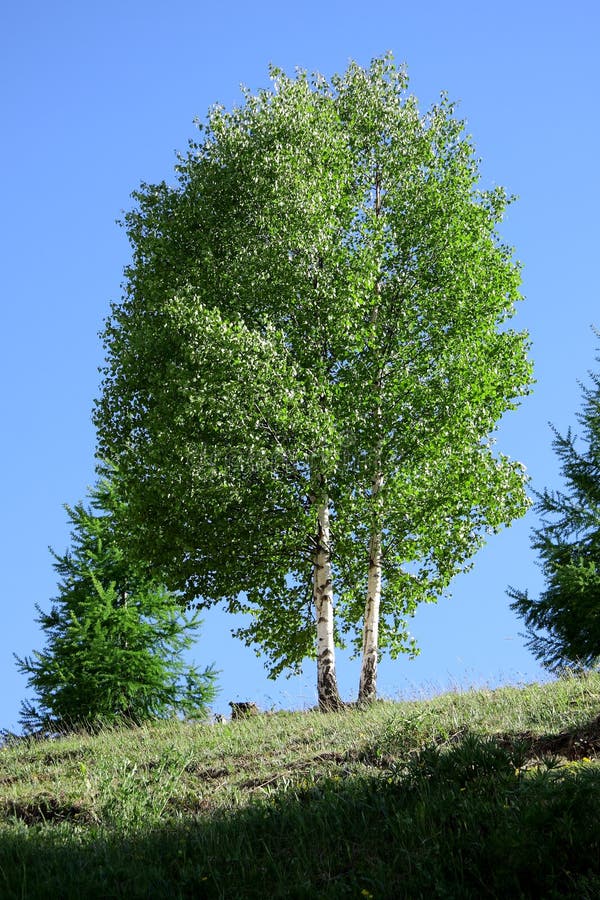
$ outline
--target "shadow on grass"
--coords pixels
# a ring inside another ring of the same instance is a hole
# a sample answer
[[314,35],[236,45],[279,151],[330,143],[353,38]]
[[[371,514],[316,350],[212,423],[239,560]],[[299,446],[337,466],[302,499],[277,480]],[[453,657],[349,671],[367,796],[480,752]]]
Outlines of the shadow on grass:
[[536,757],[553,756],[562,757],[570,761],[575,761],[594,756],[600,756],[600,716],[577,729],[564,731],[553,735],[538,736],[529,731],[516,734],[505,734],[497,739],[506,747],[512,747],[517,743],[525,747],[529,757]]
[[247,808],[208,819],[188,810],[185,818],[147,829],[142,822],[127,832],[83,822],[76,812],[48,808],[44,824],[22,817],[13,825],[0,829],[0,897],[5,898],[171,898],[378,898],[600,897],[600,769],[584,760],[556,767],[550,762],[523,769],[526,752],[521,744],[466,735],[450,746],[426,748],[403,766],[366,778],[331,779],[274,793]]

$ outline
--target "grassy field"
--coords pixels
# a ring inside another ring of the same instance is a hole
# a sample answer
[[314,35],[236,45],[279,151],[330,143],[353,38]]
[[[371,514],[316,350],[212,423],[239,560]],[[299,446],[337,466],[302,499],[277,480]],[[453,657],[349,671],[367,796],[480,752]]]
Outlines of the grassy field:
[[382,703],[325,716],[316,712],[279,712],[221,724],[166,723],[52,740],[10,742],[0,750],[0,899],[13,898],[272,898],[514,898],[599,897],[600,889],[600,675],[594,674],[542,685],[446,694],[427,701]]

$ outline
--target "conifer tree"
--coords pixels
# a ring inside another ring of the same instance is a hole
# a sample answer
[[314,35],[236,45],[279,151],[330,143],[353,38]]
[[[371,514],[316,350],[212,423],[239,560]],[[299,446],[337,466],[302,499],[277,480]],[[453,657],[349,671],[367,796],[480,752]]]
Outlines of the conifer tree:
[[570,428],[564,436],[554,429],[553,446],[560,460],[565,489],[553,491],[546,489],[538,495],[536,509],[541,517],[541,526],[533,531],[531,545],[539,554],[547,588],[535,599],[525,591],[510,588],[508,594],[513,600],[511,606],[524,620],[527,627],[528,646],[545,667],[553,671],[566,667],[589,667],[600,657],[600,374],[591,373],[592,387],[583,389],[584,401],[582,411],[577,417],[582,429],[583,446],[577,446],[577,438]]
[[118,502],[113,487],[104,481],[91,492],[91,506],[65,506],[72,526],[72,547],[62,555],[55,554],[54,568],[60,577],[59,593],[46,613],[37,605],[38,621],[47,638],[45,649],[23,658],[16,657],[19,670],[29,676],[28,685],[36,692],[36,699],[23,702],[20,721],[26,731],[61,731],[80,726],[91,727],[118,722],[139,723],[147,719],[168,717],[177,713],[202,718],[215,694],[215,672],[209,667],[202,672],[181,660],[181,653],[193,643],[192,633],[200,626],[197,614],[184,619],[178,599],[126,558],[113,533],[113,513]]

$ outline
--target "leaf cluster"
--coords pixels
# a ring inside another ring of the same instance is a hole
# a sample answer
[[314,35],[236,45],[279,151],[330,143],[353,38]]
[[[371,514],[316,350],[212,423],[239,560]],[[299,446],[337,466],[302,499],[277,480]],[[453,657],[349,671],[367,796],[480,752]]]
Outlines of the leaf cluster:
[[338,641],[359,640],[369,558],[369,537],[375,527],[382,535],[384,595],[380,645],[395,654],[413,646],[405,624],[419,602],[438,598],[488,535],[527,510],[523,467],[494,451],[491,436],[500,417],[528,393],[531,380],[527,336],[507,327],[519,295],[519,268],[496,232],[509,198],[502,189],[481,192],[475,151],[447,97],[421,115],[404,72],[386,55],[365,68],[354,64],[330,81],[299,71],[293,79],[273,69],[273,88],[244,95],[244,102],[230,111],[214,106],[199,139],[177,163],[177,184],[142,185],[124,222],[134,252],[121,302],[115,304],[104,333],[107,356],[102,393],[96,409],[100,457],[115,464],[128,508],[127,541],[140,554],[149,554],[169,585],[188,602],[224,602],[230,610],[251,612],[249,623],[239,634],[267,654],[273,675],[312,653],[310,583],[316,541],[315,503],[330,503]]

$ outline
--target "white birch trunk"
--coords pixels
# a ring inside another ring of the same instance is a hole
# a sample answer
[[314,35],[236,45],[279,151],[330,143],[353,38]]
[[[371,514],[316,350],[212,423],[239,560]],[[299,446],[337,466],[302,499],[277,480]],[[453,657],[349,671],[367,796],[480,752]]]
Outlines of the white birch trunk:
[[[382,542],[381,533],[377,524],[370,538],[368,579],[363,628],[362,659],[358,700],[360,704],[373,702],[376,698],[378,651],[378,636],[381,600],[382,572],[382,563],[381,552]],[[379,493],[384,479],[379,472],[374,485],[374,494]]]
[[[380,494],[384,479],[381,469],[382,463],[382,440],[381,431],[382,409],[378,402],[374,416],[376,424],[375,435],[377,433],[375,461],[376,471],[373,479],[371,495],[374,518],[369,544],[369,556],[368,579],[363,628],[362,657],[358,700],[359,704],[370,703],[376,699],[378,652],[378,639],[381,597],[382,575],[382,538],[380,518],[381,504]],[[375,175],[375,199],[374,210],[376,218],[380,218],[382,205],[381,188],[381,174],[376,168]],[[376,324],[379,314],[379,304],[374,307],[371,319],[372,324]],[[380,375],[375,384],[376,390],[380,396],[382,387]],[[381,291],[381,284],[378,279],[375,286],[375,294],[379,298]]]
[[317,683],[319,707],[323,711],[339,710],[343,705],[339,696],[335,667],[335,656],[332,578],[330,555],[330,527],[328,502],[326,501],[318,507],[318,520],[317,543],[313,576],[313,592],[317,629]]

